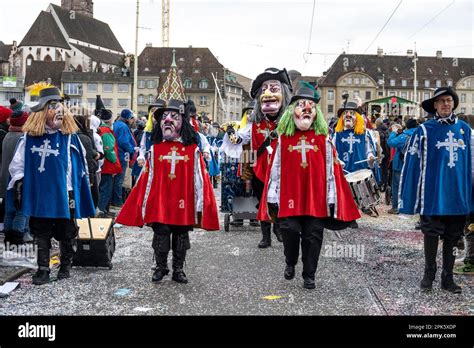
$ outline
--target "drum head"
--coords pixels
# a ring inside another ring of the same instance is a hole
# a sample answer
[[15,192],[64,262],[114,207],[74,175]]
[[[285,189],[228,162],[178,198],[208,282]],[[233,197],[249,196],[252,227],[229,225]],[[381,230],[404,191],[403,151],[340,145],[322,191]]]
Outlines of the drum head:
[[369,178],[374,175],[370,169],[363,169],[348,174],[345,176],[347,181],[350,182],[358,182]]

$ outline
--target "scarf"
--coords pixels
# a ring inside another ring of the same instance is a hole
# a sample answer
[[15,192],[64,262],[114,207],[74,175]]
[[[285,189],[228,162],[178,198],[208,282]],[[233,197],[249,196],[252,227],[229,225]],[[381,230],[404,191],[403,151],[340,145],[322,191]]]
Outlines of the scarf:
[[451,115],[444,117],[442,117],[436,113],[435,117],[434,117],[437,122],[441,124],[450,125],[454,124],[456,121],[457,117],[453,112]]

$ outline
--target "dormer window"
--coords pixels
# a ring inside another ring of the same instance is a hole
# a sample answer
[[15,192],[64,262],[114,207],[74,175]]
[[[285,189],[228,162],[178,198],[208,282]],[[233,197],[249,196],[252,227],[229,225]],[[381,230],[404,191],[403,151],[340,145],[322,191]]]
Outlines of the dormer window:
[[427,68],[427,72],[430,74],[432,74],[432,69],[431,68]]
[[399,73],[399,71],[398,67],[394,67],[393,69],[395,73]]
[[166,73],[166,69],[162,68],[164,69],[161,69],[160,73]]
[[179,58],[178,62],[179,61],[180,62],[184,62],[184,58],[183,57]]
[[201,60],[198,56],[195,60],[196,63],[200,63],[201,61]]
[[380,73],[382,72],[380,67],[377,67],[377,72]]

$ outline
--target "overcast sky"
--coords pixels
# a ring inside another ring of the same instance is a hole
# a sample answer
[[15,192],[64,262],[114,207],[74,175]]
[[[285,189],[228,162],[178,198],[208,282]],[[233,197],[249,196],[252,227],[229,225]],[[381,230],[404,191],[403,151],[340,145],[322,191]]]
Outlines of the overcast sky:
[[[375,54],[379,46],[388,54],[405,54],[408,49],[413,49],[415,40],[419,56],[433,56],[437,50],[443,50],[443,56],[456,57],[474,57],[474,0],[404,0],[375,42],[370,44],[401,0],[316,0],[313,29],[309,43],[313,0],[284,1],[280,0],[170,0],[170,46],[181,47],[208,47],[224,66],[251,79],[268,67],[295,69],[306,75],[319,76],[327,69],[341,52]],[[50,2],[60,5],[60,0],[9,0],[1,2],[3,15],[0,24],[0,40],[7,44],[15,40],[20,42],[41,10],[45,10]],[[126,52],[134,52],[136,0],[94,0],[94,17],[109,24]],[[161,46],[161,0],[140,0],[140,27],[146,27],[139,32],[139,54],[148,42],[156,46]]]

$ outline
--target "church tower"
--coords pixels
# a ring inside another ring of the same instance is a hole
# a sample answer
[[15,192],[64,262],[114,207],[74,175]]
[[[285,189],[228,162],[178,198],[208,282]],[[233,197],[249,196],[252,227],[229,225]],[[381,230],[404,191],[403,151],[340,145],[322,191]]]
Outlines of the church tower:
[[70,11],[72,10],[89,17],[93,17],[93,1],[91,0],[61,0],[61,7]]

